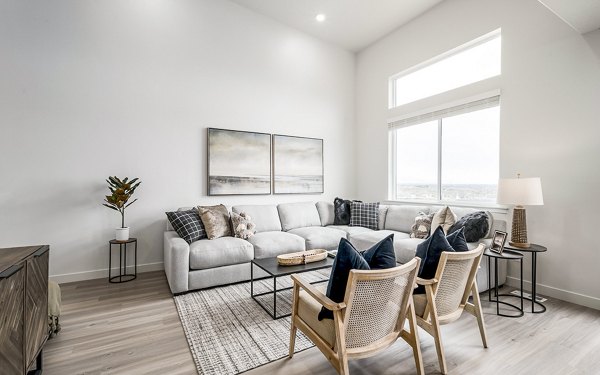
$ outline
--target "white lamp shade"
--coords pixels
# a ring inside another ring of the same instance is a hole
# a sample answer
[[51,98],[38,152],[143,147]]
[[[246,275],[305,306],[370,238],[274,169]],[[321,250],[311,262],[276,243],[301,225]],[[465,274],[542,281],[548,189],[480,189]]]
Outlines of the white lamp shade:
[[533,178],[522,178],[500,179],[498,184],[497,203],[501,204],[516,205],[543,205],[543,197],[541,184],[541,180],[538,176]]

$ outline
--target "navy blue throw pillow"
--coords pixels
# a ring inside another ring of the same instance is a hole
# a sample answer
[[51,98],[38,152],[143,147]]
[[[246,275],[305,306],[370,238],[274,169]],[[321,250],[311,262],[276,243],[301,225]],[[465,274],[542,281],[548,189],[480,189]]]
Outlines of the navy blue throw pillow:
[[455,251],[448,241],[441,226],[439,226],[429,238],[417,246],[416,255],[421,258],[421,264],[418,275],[421,278],[426,279],[430,279],[434,277],[436,272],[440,257],[443,251]]
[[369,249],[363,252],[362,251],[362,255],[369,265],[371,269],[383,269],[392,268],[397,266],[393,243],[394,234],[391,234],[385,238],[374,245]]
[[[346,287],[351,269],[368,270],[371,268],[367,262],[348,240],[341,238],[333,265],[326,293],[326,296],[335,302],[343,302],[345,295]],[[333,319],[333,312],[323,307],[319,313],[318,319],[322,320],[326,318]]]
[[446,236],[446,239],[454,250],[454,251],[459,252],[467,251],[469,250],[466,238],[464,234],[464,228],[462,227],[454,232]]

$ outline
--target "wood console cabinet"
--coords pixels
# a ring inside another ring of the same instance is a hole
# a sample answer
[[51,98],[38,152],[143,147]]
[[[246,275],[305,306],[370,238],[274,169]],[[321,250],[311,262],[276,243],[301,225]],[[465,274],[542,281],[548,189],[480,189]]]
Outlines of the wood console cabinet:
[[41,350],[48,337],[48,280],[49,246],[45,245],[0,249],[0,375],[14,375],[32,373],[41,373],[42,361]]

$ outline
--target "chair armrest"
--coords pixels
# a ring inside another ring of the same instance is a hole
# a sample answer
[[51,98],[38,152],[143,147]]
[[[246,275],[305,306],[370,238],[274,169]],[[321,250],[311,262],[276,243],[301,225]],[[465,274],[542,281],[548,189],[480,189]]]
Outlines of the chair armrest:
[[416,280],[418,285],[422,285],[423,286],[428,285],[432,285],[438,283],[438,280],[434,278],[430,279],[424,279],[417,277],[417,279]]
[[340,310],[346,307],[345,303],[337,303],[333,301],[328,297],[316,288],[311,284],[303,279],[299,276],[295,274],[292,274],[291,277],[294,283],[304,290],[318,302],[327,309],[332,310]]

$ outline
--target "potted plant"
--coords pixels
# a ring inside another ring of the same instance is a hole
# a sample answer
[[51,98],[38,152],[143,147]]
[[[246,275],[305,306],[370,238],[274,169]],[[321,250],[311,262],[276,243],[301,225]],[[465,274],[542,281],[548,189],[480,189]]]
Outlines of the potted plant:
[[103,205],[113,210],[118,211],[121,215],[121,228],[116,228],[116,240],[121,241],[127,241],[129,238],[129,227],[125,227],[125,209],[138,200],[136,199],[130,202],[129,201],[138,186],[140,185],[141,181],[137,178],[130,180],[127,177],[122,180],[115,176],[110,178],[110,175],[106,181],[111,194],[106,196]]

